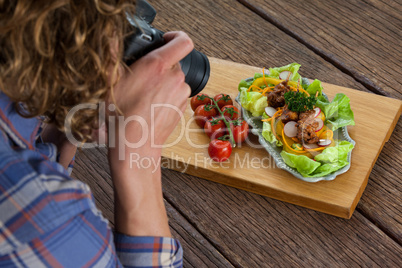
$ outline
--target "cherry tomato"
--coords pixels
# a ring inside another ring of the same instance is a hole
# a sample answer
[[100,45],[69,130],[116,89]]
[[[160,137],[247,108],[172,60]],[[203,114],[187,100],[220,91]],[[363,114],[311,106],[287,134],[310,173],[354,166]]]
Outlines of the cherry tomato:
[[215,118],[211,118],[205,123],[204,128],[205,133],[206,133],[211,140],[216,139],[222,136],[226,133],[226,126],[222,119]]
[[232,151],[232,147],[231,143],[227,140],[226,140],[215,139],[210,142],[208,149],[208,153],[212,160],[216,161],[217,162],[222,162],[227,160],[230,156]]
[[192,97],[190,102],[192,111],[193,110],[194,112],[198,106],[205,104],[213,104],[213,102],[207,94],[200,93]]
[[197,107],[194,113],[195,121],[199,127],[204,128],[205,123],[211,118],[217,115],[217,112],[214,105],[206,104],[205,105],[201,105]]
[[249,131],[249,127],[248,123],[245,120],[239,119],[231,122],[231,128],[234,138],[235,142],[238,144],[244,142],[248,135]]
[[223,93],[215,96],[214,99],[217,103],[219,107],[219,109],[223,109],[221,108],[227,105],[233,105],[233,102],[230,96],[231,95],[223,94]]
[[240,116],[240,111],[235,106],[231,105],[227,105],[223,107],[222,107],[221,111],[223,112],[225,117],[231,120],[234,120],[239,118]]

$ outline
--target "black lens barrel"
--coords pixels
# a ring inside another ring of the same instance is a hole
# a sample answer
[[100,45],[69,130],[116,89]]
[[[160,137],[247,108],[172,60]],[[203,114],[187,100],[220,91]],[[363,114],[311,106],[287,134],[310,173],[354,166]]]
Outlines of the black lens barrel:
[[193,49],[193,51],[182,60],[180,62],[182,70],[185,75],[185,82],[190,85],[191,91],[191,97],[201,92],[207,83],[210,75],[210,65],[207,56],[197,50]]
[[[129,16],[128,19],[131,24],[135,27],[135,32],[131,35],[125,38],[124,43],[124,54],[123,59],[127,65],[131,65],[135,61],[151,51],[164,45],[165,43],[163,36],[164,32],[153,27],[149,24],[151,21],[144,20],[141,16],[135,16],[133,17]],[[185,81],[191,88],[191,97],[199,93],[204,88],[208,81],[210,74],[210,65],[207,56],[193,48],[192,52],[180,61],[182,70],[185,75]],[[156,11],[146,1],[142,0],[143,8],[144,9],[141,14],[149,14],[144,11],[150,11],[151,16],[145,16],[151,18]]]

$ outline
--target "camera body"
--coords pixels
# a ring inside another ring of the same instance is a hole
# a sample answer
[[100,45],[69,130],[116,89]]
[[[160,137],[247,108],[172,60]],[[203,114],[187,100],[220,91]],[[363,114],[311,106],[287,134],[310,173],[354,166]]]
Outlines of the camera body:
[[[137,0],[136,9],[136,14],[127,16],[128,21],[136,28],[135,32],[124,40],[124,62],[129,65],[151,51],[164,45],[165,43],[163,35],[165,33],[155,28],[151,25],[156,15],[156,10],[145,0]],[[210,67],[208,58],[202,53],[194,49],[191,53],[187,55],[184,59],[180,61],[181,67],[185,75],[185,82],[188,83],[191,89],[191,97],[199,93],[205,87],[210,75]]]

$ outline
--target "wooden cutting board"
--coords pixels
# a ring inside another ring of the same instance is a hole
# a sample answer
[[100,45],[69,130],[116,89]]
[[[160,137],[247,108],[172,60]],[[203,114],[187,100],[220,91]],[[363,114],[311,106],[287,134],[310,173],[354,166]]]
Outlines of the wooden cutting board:
[[[367,184],[369,175],[384,144],[389,138],[401,114],[402,101],[372,94],[330,84],[323,83],[324,91],[328,96],[330,100],[338,93],[344,93],[350,98],[351,107],[354,112],[356,125],[347,128],[351,137],[357,142],[352,154],[351,169],[344,174],[338,176],[332,181],[322,181],[314,183],[305,182],[293,176],[289,173],[275,166],[275,162],[263,148],[253,148],[258,144],[257,137],[251,137],[251,143],[234,148],[230,159],[226,162],[220,164],[212,161],[208,155],[207,149],[210,140],[193,121],[193,112],[188,104],[183,118],[168,140],[163,151],[162,167],[168,168],[206,179],[287,202],[344,218],[350,218]],[[217,94],[222,93],[230,94],[234,100],[238,93],[238,84],[240,80],[253,76],[255,72],[261,72],[262,68],[254,67],[222,60],[210,58],[211,74],[209,81],[203,92],[213,97]]]

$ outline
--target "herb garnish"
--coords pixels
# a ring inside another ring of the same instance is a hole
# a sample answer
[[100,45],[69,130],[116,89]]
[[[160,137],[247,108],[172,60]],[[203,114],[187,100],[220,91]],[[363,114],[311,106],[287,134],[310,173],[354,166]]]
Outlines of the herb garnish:
[[284,94],[285,102],[288,106],[288,109],[294,112],[302,112],[313,109],[315,104],[316,104],[317,98],[314,96],[307,96],[303,93],[298,91],[297,92],[293,91],[289,91]]

